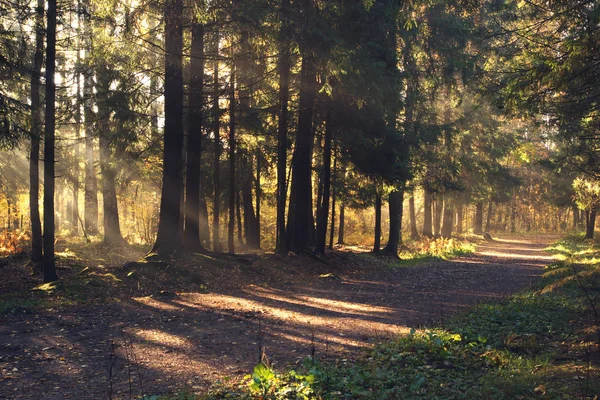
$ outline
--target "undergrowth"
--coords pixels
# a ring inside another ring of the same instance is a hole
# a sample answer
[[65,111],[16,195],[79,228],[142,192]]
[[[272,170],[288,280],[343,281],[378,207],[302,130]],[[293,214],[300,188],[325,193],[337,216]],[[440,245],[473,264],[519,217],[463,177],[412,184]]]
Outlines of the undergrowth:
[[472,253],[475,251],[475,245],[469,241],[453,238],[431,238],[423,237],[417,240],[409,242],[403,247],[399,254],[399,260],[391,262],[389,267],[397,267],[414,265],[429,261],[446,260],[456,257]]
[[[379,344],[352,362],[345,359],[327,362],[308,357],[298,369],[278,372],[261,363],[241,384],[216,383],[209,393],[200,395],[180,394],[178,399],[201,399],[208,400],[228,398],[243,399],[597,399],[600,392],[600,364],[599,349],[595,339],[593,308],[597,306],[600,284],[598,275],[600,249],[591,243],[582,242],[580,237],[572,237],[558,243],[548,250],[559,255],[557,262],[549,266],[537,286],[496,303],[479,305],[470,311],[454,318],[444,329],[414,330],[408,335]],[[568,269],[571,264],[579,265],[574,269]],[[579,274],[584,270],[594,273]],[[577,278],[565,279],[575,274]]]

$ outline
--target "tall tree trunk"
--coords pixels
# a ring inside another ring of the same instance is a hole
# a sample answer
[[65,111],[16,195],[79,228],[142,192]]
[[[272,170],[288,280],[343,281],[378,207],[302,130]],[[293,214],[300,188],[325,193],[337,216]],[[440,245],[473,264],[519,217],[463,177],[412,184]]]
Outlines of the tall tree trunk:
[[[94,142],[94,136],[93,121],[95,117],[93,109],[93,76],[88,65],[88,69],[85,73],[83,94],[84,98],[85,140],[85,157],[84,206],[84,212],[85,230],[87,234],[94,235],[98,233],[98,210],[97,179],[95,171]],[[91,35],[91,32],[87,32],[86,35]],[[87,24],[91,24],[88,20]]]
[[441,232],[441,224],[444,201],[444,197],[442,194],[438,194],[435,201],[434,228],[434,236],[440,236]]
[[244,213],[244,230],[246,239],[246,243],[249,248],[256,249],[258,248],[258,240],[256,233],[257,220],[254,211],[254,206],[252,200],[252,183],[253,179],[251,165],[248,161],[247,154],[240,155],[242,166],[241,165],[242,183],[242,198]]
[[389,198],[389,213],[390,217],[388,242],[386,246],[383,250],[384,253],[397,256],[399,248],[399,245],[402,241],[401,233],[402,225],[402,215],[403,211],[402,207],[404,191],[403,188],[390,193]]
[[476,210],[474,224],[474,233],[477,234],[482,234],[483,232],[483,202],[479,200],[476,204]]
[[331,184],[331,166],[333,126],[331,107],[328,104],[325,119],[325,130],[323,156],[322,183],[322,198],[320,206],[318,210],[316,238],[316,246],[315,250],[317,254],[324,254],[325,252],[326,241],[328,221],[329,203]]
[[287,253],[288,249],[285,221],[285,213],[287,192],[286,189],[286,179],[288,119],[289,83],[290,63],[290,46],[289,42],[290,28],[288,14],[290,7],[290,0],[282,0],[280,15],[281,21],[280,40],[279,79],[279,105],[278,128],[277,159],[277,206],[276,229],[276,252],[283,254]]
[[41,70],[43,62],[44,40],[44,0],[38,0],[36,10],[35,33],[35,49],[32,76],[31,79],[31,113],[32,125],[30,155],[30,178],[29,195],[30,209],[31,235],[31,261],[35,270],[42,273],[43,252],[42,249],[42,232],[39,207],[39,159],[42,122],[40,95],[40,84]]
[[596,211],[597,210],[593,209],[589,211],[587,209],[585,212],[586,228],[586,232],[585,239],[594,239],[595,224],[596,218]]
[[344,242],[345,226],[345,206],[344,202],[340,202],[339,224],[338,231],[338,239],[337,244],[345,244]]
[[57,4],[56,0],[48,0],[47,23],[46,72],[45,78],[46,82],[45,99],[46,103],[45,112],[44,157],[44,222],[43,245],[43,281],[46,283],[58,279],[56,272],[54,250],[55,231],[54,208],[55,174],[55,101],[56,91],[55,82],[56,42]]
[[234,223],[235,215],[235,152],[235,91],[235,64],[234,62],[229,83],[229,142],[229,229],[227,233],[227,247],[230,253],[235,253],[235,245],[233,239],[233,232],[235,227]]
[[182,163],[183,143],[183,89],[182,56],[183,41],[182,26],[183,0],[167,0],[164,7],[165,13],[165,93],[164,97],[165,105],[164,147],[163,154],[163,180],[157,237],[152,251],[168,255],[182,246],[181,232],[179,228],[181,213],[180,203],[183,189]]
[[336,194],[335,183],[337,167],[337,146],[333,148],[334,161],[333,165],[331,189],[331,218],[330,227],[329,246],[328,246],[330,250],[333,249],[334,236],[335,230],[335,220],[336,198]]
[[462,234],[463,232],[463,205],[461,201],[460,200],[457,206],[457,213],[456,230],[458,234]]
[[100,166],[102,179],[103,213],[104,243],[111,244],[118,244],[124,241],[121,235],[115,182],[116,172],[110,162],[112,155],[112,146],[111,139],[113,135],[110,125],[110,114],[109,95],[111,82],[110,79],[110,72],[106,66],[102,65],[98,70],[98,79],[97,83],[98,89],[97,97],[98,113],[98,126]]
[[579,209],[578,211],[577,205],[573,205],[572,207],[573,215],[573,229],[577,229],[578,225]]
[[201,190],[199,206],[200,210],[199,211],[200,214],[199,219],[200,241],[204,249],[210,246],[211,238],[210,233],[210,229],[208,219],[208,212],[206,199],[201,185]]
[[375,204],[375,214],[374,243],[373,252],[379,252],[381,248],[381,230],[382,198],[381,194],[378,189],[376,193]]
[[424,189],[424,216],[423,231],[423,235],[430,238],[433,237],[432,222],[432,198],[431,193]]
[[448,198],[446,198],[444,202],[443,220],[441,232],[441,236],[444,238],[451,238],[452,234],[453,223],[454,217],[454,211],[452,207]]
[[418,232],[416,218],[416,211],[414,195],[412,193],[409,199],[410,228],[411,230],[411,239],[415,240],[419,237]]
[[[311,167],[312,127],[313,110],[316,93],[316,74],[315,57],[311,50],[304,46],[301,50],[302,58],[300,91],[299,96],[299,105],[298,126],[296,136],[296,144],[292,161],[292,176],[290,202],[288,219],[289,247],[293,252],[298,253],[307,249],[309,245],[311,229],[310,222],[312,218]],[[305,35],[308,30],[306,26],[310,20],[311,9],[310,0],[303,0],[303,6],[305,13]]]
[[516,204],[513,204],[511,207],[511,220],[510,218],[511,230],[510,228],[511,233],[515,233],[516,231]]
[[229,118],[230,116],[229,129],[229,214],[228,237],[228,251],[233,254],[235,252],[234,235],[235,201],[235,196],[236,192],[235,183],[235,155],[236,147],[235,128],[236,130],[235,109],[236,103],[235,96],[235,63],[233,63],[230,79]]
[[204,26],[196,20],[192,24],[192,36],[189,71],[189,85],[188,126],[186,178],[185,205],[185,221],[183,237],[183,244],[186,249],[198,252],[203,252],[204,248],[200,240],[200,197],[204,195],[201,192],[200,181],[202,146],[202,129],[203,117],[202,113],[203,99],[204,55]]
[[213,68],[213,107],[212,105],[213,119],[214,149],[213,170],[213,251],[217,252],[221,252],[220,233],[220,156],[221,152],[220,125],[219,86],[219,64],[218,60],[219,52],[219,40],[220,36],[218,30],[215,34],[215,60]]
[[488,232],[489,232],[491,228],[491,224],[493,212],[493,204],[491,200],[488,203],[488,210],[485,227],[485,231]]
[[256,248],[260,250],[261,242],[261,220],[260,216],[261,208],[261,201],[262,193],[260,181],[261,181],[261,160],[260,153],[261,152],[257,151],[256,160],[256,178],[255,185],[256,207],[256,221],[255,226],[256,244]]
[[242,219],[241,204],[240,195],[239,191],[238,191],[235,196],[236,207],[237,221],[237,239],[239,244],[242,245],[244,244],[243,237],[243,233],[244,231],[242,227]]

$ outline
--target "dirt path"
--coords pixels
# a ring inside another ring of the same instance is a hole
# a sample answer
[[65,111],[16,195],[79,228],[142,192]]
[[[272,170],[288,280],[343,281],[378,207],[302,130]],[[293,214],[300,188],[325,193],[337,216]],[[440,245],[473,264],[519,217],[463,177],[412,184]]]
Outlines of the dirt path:
[[439,325],[457,311],[482,301],[506,296],[531,284],[551,258],[542,251],[556,236],[503,238],[481,244],[475,254],[454,260],[396,269],[362,268],[357,257],[349,257],[344,269],[335,271],[334,277],[303,279],[299,282],[253,283],[233,292],[165,294],[161,296],[124,299],[101,306],[83,306],[23,315],[0,316],[0,399],[80,399],[135,398],[141,394],[159,394],[186,387],[199,391],[218,378],[244,376],[257,362],[262,349],[275,366],[294,362],[314,352],[318,358],[343,354],[350,359],[357,350],[384,338],[405,332],[412,327]]

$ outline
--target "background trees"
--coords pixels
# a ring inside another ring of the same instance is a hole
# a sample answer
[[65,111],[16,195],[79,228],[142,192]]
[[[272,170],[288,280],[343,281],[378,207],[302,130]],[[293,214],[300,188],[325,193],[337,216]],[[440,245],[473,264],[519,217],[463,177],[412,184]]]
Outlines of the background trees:
[[[412,236],[449,236],[466,231],[555,229],[575,225],[583,219],[572,198],[575,170],[596,175],[597,92],[594,47],[597,40],[597,3],[575,1],[550,5],[540,2],[431,2],[403,3],[392,0],[315,2],[310,0],[272,2],[190,2],[130,3],[83,0],[65,3],[60,14],[55,63],[41,57],[44,41],[52,45],[51,29],[40,29],[51,21],[38,2],[2,2],[0,74],[1,141],[4,146],[26,145],[22,139],[30,137],[30,202],[17,199],[19,190],[6,183],[3,187],[11,215],[24,214],[29,205],[34,264],[40,265],[41,224],[37,224],[38,149],[42,126],[48,133],[47,150],[52,150],[52,114],[56,115],[56,159],[44,173],[47,189],[56,178],[56,193],[43,209],[54,209],[60,234],[83,235],[91,241],[99,232],[106,244],[127,242],[155,243],[154,250],[167,254],[183,248],[195,251],[221,251],[227,234],[228,251],[263,248],[324,253],[326,241],[337,233],[341,242],[373,242],[379,250],[381,231],[388,231],[387,253],[396,254],[405,229]],[[52,113],[50,86],[51,78],[57,79],[56,113]],[[558,173],[566,181],[550,190]],[[25,158],[25,149],[17,147],[14,157]],[[40,119],[41,106],[51,113]],[[43,71],[50,74],[48,81],[40,79]],[[104,221],[98,228],[98,213]]]

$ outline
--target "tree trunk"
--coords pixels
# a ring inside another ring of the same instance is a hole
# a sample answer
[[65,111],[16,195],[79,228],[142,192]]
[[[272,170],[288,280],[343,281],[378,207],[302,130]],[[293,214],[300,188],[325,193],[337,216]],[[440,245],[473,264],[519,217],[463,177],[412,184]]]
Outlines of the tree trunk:
[[111,133],[109,95],[111,82],[110,79],[110,72],[106,66],[102,65],[98,70],[97,86],[98,90],[97,96],[98,118],[99,154],[100,162],[103,203],[103,215],[104,243],[109,244],[119,244],[124,241],[121,235],[115,182],[116,172],[110,162],[113,155],[111,150],[113,133]]
[[213,107],[212,105],[213,119],[214,149],[213,170],[213,252],[221,252],[220,233],[220,156],[221,152],[220,133],[220,118],[219,95],[219,64],[218,60],[219,52],[219,31],[215,32],[215,60],[213,68]]
[[243,177],[242,182],[242,199],[244,211],[244,230],[246,239],[246,243],[249,248],[254,249],[258,249],[258,242],[256,234],[256,230],[257,222],[254,210],[254,206],[252,200],[252,183],[253,179],[251,167],[248,162],[247,155],[245,154],[240,156],[242,163],[241,173]]
[[423,231],[423,235],[430,238],[433,237],[432,224],[432,198],[430,193],[426,190],[424,190],[424,216]]
[[[311,49],[304,47],[301,50],[302,58],[300,92],[299,97],[299,105],[298,126],[296,136],[296,144],[292,161],[292,176],[290,202],[288,219],[289,249],[296,253],[300,253],[308,248],[310,240],[312,213],[311,170],[312,124],[314,102],[316,94],[316,74],[315,57]],[[304,0],[303,5],[306,20],[305,25],[310,21],[311,8],[309,0]]]
[[233,64],[229,85],[230,85],[229,112],[230,121],[229,122],[229,206],[228,241],[228,250],[232,255],[235,251],[234,236],[235,200],[236,191],[235,178],[235,155],[236,147],[235,128],[236,130],[235,109],[236,103],[235,96],[235,64]]
[[44,212],[43,255],[43,283],[51,282],[57,279],[54,252],[55,229],[54,210],[55,172],[55,98],[56,94],[55,81],[56,42],[57,6],[56,0],[48,0],[47,23],[46,72],[45,78],[46,82],[45,99],[46,103],[45,112],[44,157],[44,196],[43,200]]
[[256,217],[255,226],[256,244],[256,248],[260,250],[261,242],[261,220],[260,216],[262,192],[261,187],[261,159],[259,150],[257,151],[256,160],[256,176],[255,185],[256,207]]
[[399,245],[402,241],[401,233],[402,223],[402,207],[404,191],[401,189],[399,190],[395,190],[389,194],[389,213],[390,217],[388,242],[386,246],[383,250],[384,253],[394,256],[398,255]]
[[410,198],[409,199],[409,211],[411,235],[411,239],[415,240],[416,239],[418,238],[418,232],[416,218],[416,211],[414,195],[411,194]]
[[339,226],[338,229],[338,239],[337,244],[341,244],[342,245],[346,243],[344,243],[345,223],[345,204],[342,202],[340,202]]
[[290,47],[289,43],[290,29],[288,15],[290,4],[290,0],[282,0],[280,14],[281,21],[280,40],[279,79],[279,105],[278,128],[277,159],[277,204],[276,237],[276,252],[283,254],[287,253],[288,249],[286,234],[285,218],[286,198],[286,179],[288,119],[289,83],[290,63]]
[[460,201],[457,207],[457,213],[456,230],[458,234],[462,234],[463,232],[463,205]]
[[476,203],[476,210],[474,224],[474,233],[479,235],[483,233],[483,203],[484,202],[480,201]]
[[516,206],[514,203],[511,207],[511,218],[510,222],[511,226],[511,230],[510,228],[511,233],[515,233],[516,231]]
[[240,194],[238,191],[235,196],[236,207],[237,223],[237,235],[238,243],[241,245],[245,244],[244,243],[243,238],[243,233],[244,231],[242,227],[242,218],[241,205]]
[[595,226],[596,216],[596,211],[597,210],[593,209],[589,211],[587,210],[585,211],[586,227],[586,232],[585,239],[594,239]]
[[332,174],[332,178],[331,187],[332,185],[331,194],[331,220],[330,224],[329,249],[331,250],[333,249],[333,245],[335,229],[335,219],[336,197],[336,191],[335,187],[334,180],[336,176],[337,164],[336,150],[335,146],[332,152],[334,157],[334,160]]
[[183,0],[167,0],[164,7],[165,17],[165,93],[164,97],[165,105],[165,116],[163,162],[163,180],[157,237],[152,251],[167,254],[179,249],[182,244],[182,239],[179,224],[181,214],[180,203],[183,188],[182,171],[183,136],[183,92],[182,51],[183,43],[182,26]]
[[493,204],[491,200],[488,203],[488,210],[485,227],[485,231],[488,232],[489,232],[491,228],[491,224],[493,212]]
[[94,142],[92,122],[95,118],[92,106],[92,92],[93,81],[89,71],[84,80],[84,96],[85,140],[85,170],[84,193],[85,204],[84,213],[85,229],[87,234],[94,235],[98,233],[98,207],[97,184],[97,179],[95,173]]
[[443,220],[441,232],[441,236],[444,238],[451,238],[452,236],[453,223],[454,215],[454,211],[450,204],[450,201],[446,198],[444,203]]
[[192,24],[192,36],[189,71],[189,80],[188,129],[186,167],[185,214],[185,221],[183,237],[183,244],[186,249],[197,252],[201,252],[205,250],[200,240],[200,199],[201,195],[200,181],[202,146],[202,129],[203,117],[202,113],[203,99],[204,55],[204,26],[196,20]]
[[442,213],[443,211],[444,198],[442,194],[438,194],[436,199],[435,201],[435,205],[434,210],[435,208],[434,221],[434,236],[440,236],[441,232]]
[[381,247],[381,224],[382,202],[382,198],[381,193],[377,190],[375,201],[375,222],[374,243],[373,252],[379,252]]
[[42,249],[42,232],[39,207],[39,163],[40,143],[42,123],[42,113],[40,98],[40,81],[42,65],[43,65],[44,35],[45,30],[43,26],[45,0],[37,0],[35,28],[36,36],[34,59],[31,81],[31,115],[32,125],[29,172],[30,176],[29,195],[30,209],[31,235],[31,261],[35,270],[42,273],[43,252]]
[[315,250],[317,254],[324,254],[325,251],[328,221],[329,203],[331,184],[331,166],[333,126],[331,106],[328,104],[325,119],[325,130],[323,156],[322,183],[322,188],[321,203],[318,209],[316,240],[316,246]]

